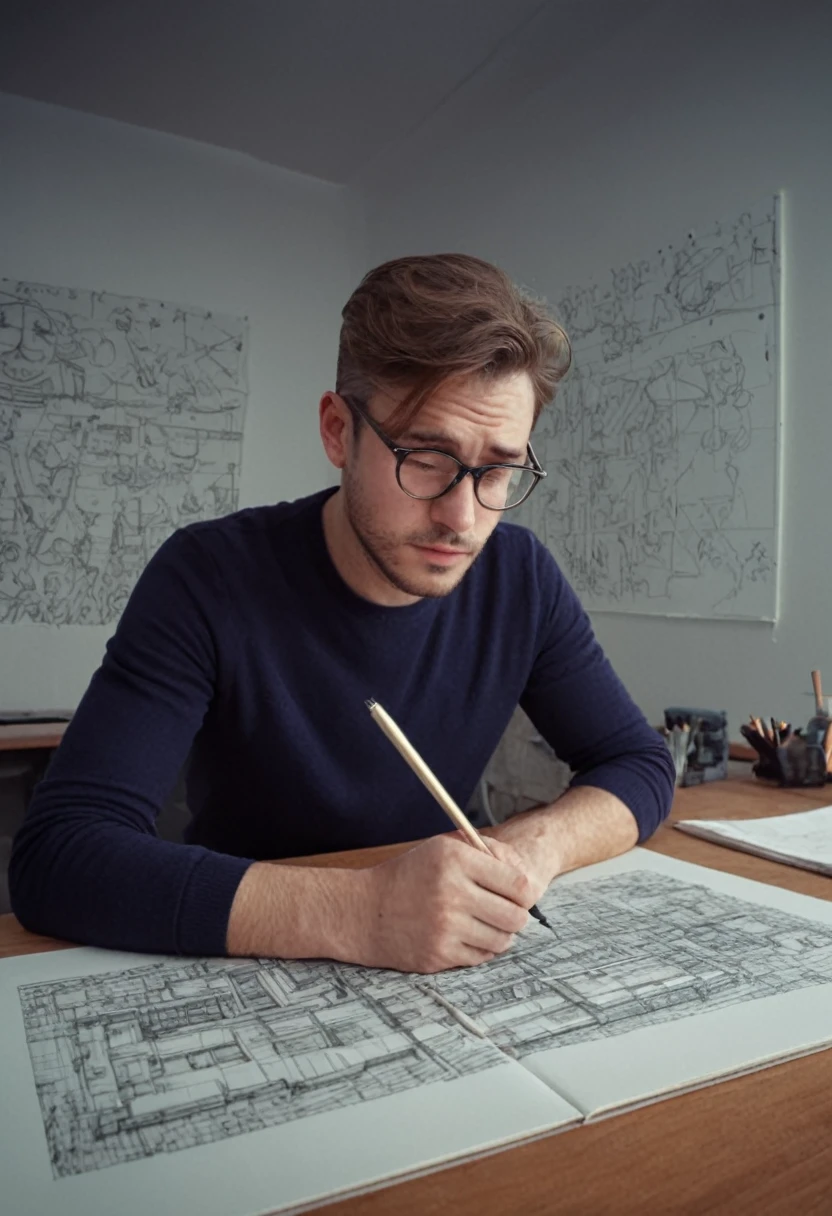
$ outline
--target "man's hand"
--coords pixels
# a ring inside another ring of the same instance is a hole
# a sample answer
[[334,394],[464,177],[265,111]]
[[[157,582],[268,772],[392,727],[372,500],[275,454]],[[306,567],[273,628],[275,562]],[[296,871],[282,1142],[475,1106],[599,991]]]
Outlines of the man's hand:
[[515,934],[525,926],[536,894],[514,849],[500,842],[489,842],[494,855],[488,856],[454,834],[435,837],[365,873],[370,881],[369,913],[360,947],[359,963],[425,974],[486,961],[510,948]]
[[526,876],[521,856],[510,845],[492,839],[488,843],[493,855],[485,854],[454,833],[433,838],[372,868],[351,870],[254,863],[242,878],[232,907],[227,936],[228,954],[296,958],[329,958],[371,966],[426,973],[484,962],[510,948],[514,935],[528,923],[528,911],[543,888]]
[[556,848],[553,842],[544,839],[540,830],[543,825],[532,817],[534,812],[515,815],[497,826],[482,829],[481,833],[490,849],[496,850],[500,845],[511,848],[517,858],[517,863],[530,882],[535,902],[541,897],[557,874],[561,872]]
[[477,850],[456,833],[435,837],[373,868],[356,870],[253,863],[243,876],[233,901],[227,935],[228,954],[291,958],[329,958],[372,966],[426,973],[483,962],[506,950],[527,921],[527,909],[536,902],[556,875],[626,851],[637,842],[637,822],[623,802],[605,791],[586,786],[571,789],[555,804],[521,814],[484,833],[493,857]]
[[623,802],[606,791],[588,786],[580,786],[567,790],[556,802],[518,814],[495,827],[485,828],[482,833],[491,848],[496,840],[510,845],[518,856],[520,865],[539,897],[557,875],[618,855],[637,844],[638,830],[634,816]]

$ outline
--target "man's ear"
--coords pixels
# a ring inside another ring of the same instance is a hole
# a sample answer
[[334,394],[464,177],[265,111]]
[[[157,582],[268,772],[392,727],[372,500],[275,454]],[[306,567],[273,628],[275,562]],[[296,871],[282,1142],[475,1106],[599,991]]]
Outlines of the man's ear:
[[336,392],[328,391],[322,396],[319,406],[319,419],[321,439],[328,459],[337,468],[342,470],[345,466],[350,452],[353,435],[353,420],[349,410],[341,397]]

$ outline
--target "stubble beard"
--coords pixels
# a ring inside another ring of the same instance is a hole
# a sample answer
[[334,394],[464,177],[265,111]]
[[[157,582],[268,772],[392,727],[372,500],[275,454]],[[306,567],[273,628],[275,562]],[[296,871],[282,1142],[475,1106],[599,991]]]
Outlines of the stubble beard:
[[427,569],[430,574],[443,576],[443,581],[409,578],[398,571],[394,563],[395,553],[408,544],[425,546],[436,544],[469,549],[469,545],[458,534],[436,527],[427,532],[401,535],[382,531],[374,525],[371,513],[354,479],[347,474],[342,480],[346,518],[368,560],[391,585],[405,594],[421,598],[440,598],[448,595],[456,588],[480,555],[484,545],[480,545],[468,553],[468,561],[461,573],[451,572],[446,566],[429,564]]

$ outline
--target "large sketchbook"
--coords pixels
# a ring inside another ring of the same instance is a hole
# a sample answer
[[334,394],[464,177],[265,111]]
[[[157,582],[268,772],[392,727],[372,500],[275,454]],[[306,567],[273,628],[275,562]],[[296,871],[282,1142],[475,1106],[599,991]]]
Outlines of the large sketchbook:
[[298,1208],[822,1048],[832,1042],[832,904],[637,850],[628,855],[558,879],[540,903],[556,933],[531,923],[507,954],[484,966],[424,977],[322,962],[147,957],[84,949],[11,958],[0,964],[0,1076],[0,1167],[4,1216],[179,1216],[182,1210],[199,1210],[202,1216],[240,1216]]

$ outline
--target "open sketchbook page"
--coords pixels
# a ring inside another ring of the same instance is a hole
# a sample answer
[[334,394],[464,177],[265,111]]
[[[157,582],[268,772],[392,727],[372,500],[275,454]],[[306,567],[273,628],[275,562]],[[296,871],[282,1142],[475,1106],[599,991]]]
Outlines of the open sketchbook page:
[[165,958],[80,949],[8,959],[0,963],[0,1078],[0,1208],[5,1216],[168,1216],[196,1210],[203,1216],[241,1216],[296,1207],[581,1121],[579,1112],[497,1047],[462,1026],[458,1017],[406,976],[320,962]]
[[675,826],[681,830],[711,841],[774,860],[780,861],[832,876],[832,807],[823,807],[815,810],[759,819],[743,820],[693,820],[676,822]]
[[30,956],[0,962],[0,1071],[5,1085],[0,1114],[0,1167],[6,1216],[146,1216],[167,1216],[193,1206],[209,1216],[237,1216],[289,1208],[421,1170],[820,1048],[832,1040],[832,904],[690,865],[642,849],[559,879],[540,902],[556,933],[531,922],[507,954],[483,966],[423,978],[322,962],[148,958],[87,949]]
[[512,951],[484,967],[438,975],[432,979],[443,996],[489,1034],[495,1045],[510,1053],[588,1117],[624,1108],[826,1046],[832,1039],[832,904],[639,850],[557,879],[540,904],[556,931],[553,935],[537,927],[524,931]]

